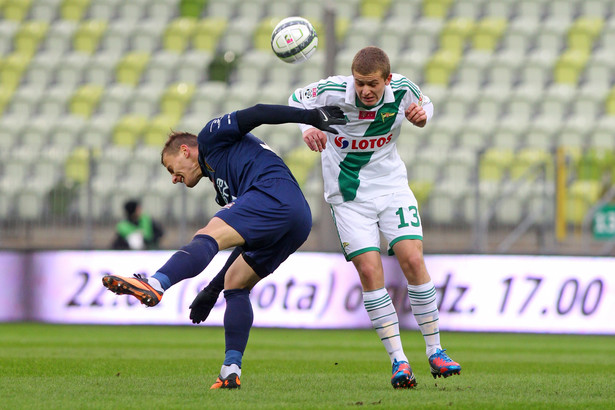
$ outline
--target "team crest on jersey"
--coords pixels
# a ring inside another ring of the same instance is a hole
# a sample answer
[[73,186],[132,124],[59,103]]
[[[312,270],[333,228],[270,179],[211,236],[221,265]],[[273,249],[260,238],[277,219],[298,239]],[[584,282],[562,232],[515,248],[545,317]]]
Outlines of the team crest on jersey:
[[317,87],[312,87],[314,88],[308,88],[304,89],[303,93],[303,97],[306,99],[316,98],[315,97],[317,96]]
[[350,244],[347,242],[343,242],[342,245],[344,252],[347,253],[347,249]]
[[387,119],[388,118],[392,117],[396,115],[396,113],[390,112],[382,112],[384,113],[380,113],[383,124]]

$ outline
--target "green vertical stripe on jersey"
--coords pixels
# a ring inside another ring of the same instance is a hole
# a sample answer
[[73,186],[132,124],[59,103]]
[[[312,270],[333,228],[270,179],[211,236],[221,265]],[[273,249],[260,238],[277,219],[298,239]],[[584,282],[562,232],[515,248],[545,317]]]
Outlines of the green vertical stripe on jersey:
[[353,200],[356,196],[357,190],[360,184],[359,175],[360,169],[370,161],[373,152],[360,152],[356,153],[348,153],[344,159],[340,164],[340,172],[338,182],[344,201],[348,201]]
[[404,89],[399,89],[401,90],[394,91],[395,101],[390,103],[386,103],[376,112],[376,117],[365,132],[364,136],[377,136],[385,134],[389,132],[394,124],[401,102],[407,91]]

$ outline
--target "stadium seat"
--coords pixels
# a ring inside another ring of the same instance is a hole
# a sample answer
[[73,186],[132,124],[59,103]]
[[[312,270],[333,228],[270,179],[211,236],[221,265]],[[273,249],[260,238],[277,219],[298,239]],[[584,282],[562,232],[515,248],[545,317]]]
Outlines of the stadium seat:
[[151,0],[147,5],[147,14],[148,18],[159,21],[162,24],[164,24],[175,18],[179,8],[179,0]]
[[133,148],[141,138],[144,132],[148,122],[147,117],[140,115],[129,114],[122,117],[115,125],[112,132],[112,140],[113,144],[127,148]]
[[507,173],[513,163],[515,156],[513,149],[502,147],[493,147],[486,150],[480,158],[479,167],[479,180],[481,181],[485,180],[492,181],[502,181],[507,175]]
[[452,3],[451,8],[449,14],[452,17],[457,17],[464,18],[472,20],[477,20],[482,13],[485,7],[484,0],[458,0]]
[[526,56],[525,62],[521,67],[520,77],[519,78],[521,85],[528,85],[539,90],[544,88],[546,84],[550,82],[552,78],[553,67],[556,61],[557,55],[555,54],[544,51],[535,51]]
[[120,83],[114,83],[107,88],[106,88],[99,103],[98,112],[108,118],[117,118],[126,112],[128,103],[133,97],[135,90],[134,88],[128,85]]
[[2,115],[5,110],[5,109],[11,100],[15,89],[6,87],[1,87],[0,90],[0,115]]
[[89,62],[84,69],[83,76],[83,80],[85,83],[103,86],[109,85],[115,78],[114,70],[120,58],[117,54],[106,52],[97,52],[91,57]]
[[58,15],[60,7],[61,0],[37,0],[32,4],[29,12],[29,16],[30,20],[37,21],[43,21],[49,23],[53,22]]
[[360,15],[364,17],[374,18],[382,21],[384,17],[388,14],[390,6],[391,6],[392,0],[362,0],[360,3]]
[[264,17],[267,10],[267,6],[268,0],[253,0],[249,2],[242,2],[236,5],[234,19],[251,18],[257,21],[259,21]]
[[91,0],[63,0],[60,9],[60,14],[62,19],[65,20],[80,21],[84,17]]
[[202,115],[203,121],[208,121],[210,113],[212,115],[223,114],[219,108],[220,102],[225,98],[226,88],[226,84],[219,82],[209,81],[197,86],[193,95],[191,103],[189,104],[188,111],[194,115]]
[[258,23],[259,22],[247,17],[239,19],[232,19],[226,28],[220,39],[220,48],[225,51],[230,51],[241,54],[251,47],[253,44],[252,35]]
[[143,82],[151,84],[156,83],[162,87],[174,80],[176,71],[182,62],[182,55],[175,52],[167,50],[162,50],[160,51],[154,52],[151,58],[148,62],[143,74]]
[[204,50],[191,50],[184,53],[181,57],[181,64],[176,68],[175,75],[175,79],[180,82],[184,82],[194,84],[198,84],[207,80],[207,69],[213,58],[213,54]]
[[407,45],[410,50],[427,53],[430,56],[438,46],[439,34],[441,31],[444,23],[442,19],[430,18],[422,17],[414,23],[412,34],[407,40],[408,44]]
[[452,51],[439,51],[432,55],[431,59],[426,63],[424,77],[427,83],[432,84],[445,85],[445,86],[449,84],[452,74],[456,70],[460,60],[460,55]]
[[21,132],[27,125],[26,121],[29,121],[29,118],[6,114],[1,116],[0,117],[0,153],[9,153],[14,146],[20,141]]
[[453,0],[423,0],[422,7],[423,16],[430,18],[435,18],[442,19],[446,17],[453,2]]
[[459,203],[462,214],[462,220],[468,224],[472,224],[476,223],[477,215],[484,218],[490,217],[495,209],[493,205],[494,201],[500,192],[501,185],[499,183],[491,181],[481,181],[478,186],[479,194],[478,204],[477,205],[476,190],[476,186],[464,193]]
[[486,17],[479,21],[478,21],[472,34],[472,47],[475,49],[489,51],[494,51],[499,44],[501,38],[507,27],[507,20],[503,18],[493,17]]
[[306,149],[302,146],[299,146],[291,151],[283,158],[286,163],[295,177],[300,186],[303,187],[307,181],[310,173],[318,163],[319,159],[319,155]]
[[475,102],[474,109],[474,115],[481,117],[494,118],[500,119],[504,111],[505,104],[507,103],[510,96],[510,91],[509,86],[505,84],[500,86],[497,81],[483,87],[479,97]]
[[532,46],[539,29],[539,21],[534,18],[520,18],[518,17],[510,22],[507,27],[507,30],[502,34],[501,45],[503,50],[513,52],[520,57],[519,60],[521,60]]
[[32,0],[5,0],[2,12],[3,18],[9,20],[19,22],[23,21],[27,16],[32,4]]
[[550,0],[545,3],[546,7],[546,16],[550,18],[556,19],[562,21],[572,21],[575,16],[576,12],[576,1],[564,0],[566,1],[558,0]]
[[[78,26],[78,23],[73,21],[58,21],[50,25],[41,46],[42,49],[49,54],[62,55],[68,53],[72,48],[72,40]],[[40,50],[34,58],[35,60],[40,53]]]
[[162,148],[165,142],[167,141],[169,133],[176,127],[178,120],[175,116],[161,114],[154,117],[147,123],[143,132],[143,142],[145,145],[154,146]]
[[143,52],[130,52],[132,53],[125,54],[123,58],[119,61],[115,69],[116,71],[116,78],[118,82],[126,85],[135,86],[139,83],[143,72],[151,57],[149,53]]
[[206,3],[207,5],[207,0],[180,0],[178,7],[179,11],[179,16],[184,17],[191,17],[196,19],[200,18],[200,17],[204,10]]
[[193,84],[183,83],[176,83],[167,87],[161,97],[160,104],[160,113],[178,119],[182,117],[195,91],[195,87]]
[[191,37],[192,37],[197,25],[196,19],[185,17],[181,17],[175,19],[169,23],[164,31],[162,42],[164,50],[180,53],[184,52],[189,46]]
[[103,20],[89,20],[81,23],[74,34],[73,43],[74,50],[87,54],[93,54],[98,48],[100,40],[107,28],[107,22]]
[[[10,103],[5,110],[12,115],[21,118],[31,118],[35,113],[38,102],[41,98],[45,90],[37,85],[20,86],[15,92],[10,99]],[[0,90],[4,90],[2,87]],[[11,97],[11,95],[7,96]]]
[[540,106],[540,115],[546,117],[550,117],[558,121],[560,121],[568,114],[573,101],[577,96],[578,92],[574,85],[554,83],[545,90],[541,99]]
[[478,161],[476,151],[466,144],[462,144],[459,148],[451,150],[446,156],[446,160],[442,165],[442,179],[461,186],[468,185],[475,175],[475,165]]
[[[517,179],[536,180],[545,170],[547,179],[552,179],[553,175],[553,167],[552,158],[548,150],[530,147],[526,147],[518,151],[510,168],[510,175],[511,179]],[[542,165],[546,167],[546,169],[541,169]]]
[[579,16],[596,17],[600,17],[609,16],[612,10],[612,3],[608,0],[585,0],[579,3]]
[[556,145],[556,137],[561,128],[561,119],[555,119],[551,116],[538,116],[532,120],[526,134],[525,147],[547,150],[554,148]]
[[447,180],[435,185],[429,194],[429,198],[426,203],[426,207],[422,207],[421,214],[423,217],[428,216],[430,221],[437,224],[452,224],[458,221],[460,217],[459,212],[459,206],[461,200],[468,188],[467,185],[463,185],[456,181],[448,181]]
[[481,50],[470,50],[464,54],[459,64],[456,76],[457,82],[463,84],[464,87],[472,88],[479,90],[485,80],[485,72],[488,67],[492,66],[493,54],[489,52],[485,52]]
[[557,145],[569,148],[583,148],[587,146],[594,126],[594,120],[583,115],[582,116],[576,115],[578,116],[570,116],[565,119],[561,129],[557,135]]
[[584,221],[590,208],[599,200],[603,191],[603,187],[601,182],[593,180],[575,180],[570,185],[568,189],[568,194],[566,200],[566,210],[565,217],[567,223],[575,225],[581,225]]
[[82,81],[85,68],[89,66],[90,62],[90,55],[75,51],[63,56],[60,63],[55,66],[55,86],[59,87],[63,87],[71,91],[79,85]]
[[111,139],[111,132],[114,125],[115,119],[114,117],[107,117],[103,115],[95,115],[89,118],[88,125],[83,131],[82,140],[82,144],[97,149],[101,149],[107,146]]
[[271,51],[271,49],[265,50],[256,49],[248,52],[242,56],[241,63],[237,68],[236,75],[237,81],[244,82],[248,82],[252,81],[256,83],[263,83],[267,77],[268,71],[276,64],[286,64],[279,61]]
[[567,45],[569,50],[577,50],[589,52],[593,49],[595,41],[601,32],[604,26],[604,19],[600,17],[589,17],[586,16],[575,19],[567,34]]
[[50,129],[49,138],[50,147],[56,147],[59,149],[69,152],[74,147],[75,147],[81,143],[81,135],[87,124],[86,120],[83,117],[71,115],[65,115],[58,119],[55,125]]
[[13,45],[13,39],[15,34],[19,28],[20,24],[17,22],[8,20],[0,19],[0,57],[5,55],[12,49]]
[[570,26],[570,22],[557,19],[546,19],[539,24],[534,45],[534,51],[537,53],[559,54],[566,44],[565,38],[565,34]]
[[476,26],[474,21],[467,18],[457,17],[453,17],[453,18],[446,20],[439,35],[439,39],[440,51],[449,51],[455,54],[461,54],[464,50],[468,39],[470,38],[474,31]]
[[592,52],[586,65],[580,81],[585,87],[589,86],[595,89],[596,91],[610,88],[615,77],[615,57],[609,48],[602,47]]
[[555,82],[561,84],[566,84],[574,86],[578,84],[580,76],[586,65],[589,59],[589,52],[584,50],[576,49],[569,49],[561,54],[556,63],[553,77]]
[[[129,1],[123,1],[119,3],[117,10],[117,19],[121,20],[127,24],[134,23],[138,21],[141,23],[144,19],[147,13],[148,5],[149,0],[133,0]],[[157,22],[159,26],[163,26],[162,25]]]
[[19,84],[23,74],[27,67],[31,59],[26,55],[15,53],[11,53],[3,58],[1,61],[0,70],[0,83],[4,88],[13,91]]
[[123,0],[91,0],[88,12],[90,18],[100,19],[111,23],[114,19],[119,5]]
[[160,47],[162,35],[166,25],[154,20],[144,20],[139,22],[132,34],[131,39],[131,50],[138,52],[152,53]]
[[192,46],[194,49],[207,51],[212,53],[216,51],[218,44],[220,38],[225,31],[227,26],[227,22],[224,18],[208,16],[198,21],[193,34],[192,41]]
[[42,40],[45,36],[49,28],[49,24],[45,22],[33,21],[27,21],[21,24],[14,37],[14,51],[20,54],[24,54],[32,57],[37,51]]
[[232,15],[234,14],[235,8],[238,2],[237,0],[209,0],[206,6],[205,15],[210,16],[216,18],[220,18],[224,20],[231,20]]
[[140,115],[145,117],[149,117],[155,114],[159,111],[159,107],[160,99],[164,90],[164,85],[159,83],[152,82],[148,82],[137,87],[131,99],[128,103],[128,113]]
[[100,41],[100,47],[101,51],[119,55],[121,55],[129,49],[131,38],[135,30],[135,26],[132,24],[127,24],[124,21],[112,20],[109,24]]
[[495,128],[495,120],[492,118],[478,116],[474,116],[467,120],[467,119],[459,131],[457,139],[461,147],[469,148],[476,151],[482,149],[487,148],[490,144],[492,132]]
[[73,114],[87,118],[89,118],[96,109],[103,93],[103,85],[86,84],[78,88],[71,98],[69,104],[69,111]]
[[[390,6],[389,17],[385,19],[385,26],[389,24],[390,19],[398,19],[407,23],[411,23],[411,24],[420,18],[422,14],[421,8],[423,0],[394,0]],[[352,9],[343,14],[338,12],[338,14],[347,16],[350,18],[354,17],[351,12],[356,9],[356,7],[353,0],[347,2],[351,5]]]
[[447,156],[447,152],[441,147],[429,145],[431,146],[424,147],[417,151],[412,167],[408,170],[410,179],[415,180],[423,180],[436,182],[440,176],[443,164],[445,163]]
[[44,211],[44,195],[39,192],[31,190],[25,190],[18,193],[15,200],[16,204],[15,209],[17,218],[23,221],[33,222],[41,219]]
[[63,85],[56,85],[46,90],[39,102],[38,108],[38,112],[45,117],[59,117],[66,113],[69,100],[73,92],[72,88],[69,88]]
[[515,8],[517,0],[493,0],[489,1],[486,1],[483,5],[484,16],[500,18],[504,18],[510,21],[515,12]]
[[615,116],[609,115],[607,116],[602,116],[598,121],[593,131],[591,138],[591,147],[599,148],[604,149],[615,149],[615,138],[612,136],[615,135]]
[[76,147],[67,159],[64,165],[64,172],[67,182],[81,184],[89,180],[90,172],[90,152],[88,148],[84,147]]

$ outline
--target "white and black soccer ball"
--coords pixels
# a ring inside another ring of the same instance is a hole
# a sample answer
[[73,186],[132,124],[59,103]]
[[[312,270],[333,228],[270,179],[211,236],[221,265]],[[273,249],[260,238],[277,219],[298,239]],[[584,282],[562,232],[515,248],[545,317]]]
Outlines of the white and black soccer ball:
[[311,23],[306,19],[299,17],[288,17],[279,22],[274,29],[271,38],[271,46],[274,53],[283,61],[289,63],[298,63],[306,61],[316,50],[318,43],[318,38],[315,30]]

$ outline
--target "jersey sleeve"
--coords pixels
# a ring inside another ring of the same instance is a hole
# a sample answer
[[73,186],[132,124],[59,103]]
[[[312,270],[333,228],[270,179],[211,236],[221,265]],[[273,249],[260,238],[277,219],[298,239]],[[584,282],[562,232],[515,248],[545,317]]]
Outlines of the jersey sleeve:
[[236,112],[233,112],[214,119],[210,120],[200,132],[198,136],[198,142],[207,148],[209,152],[217,148],[229,145],[234,143],[241,139],[243,135],[239,130],[236,118]]
[[[322,81],[312,83],[304,87],[296,89],[289,98],[288,103],[291,106],[306,109],[312,109],[323,106],[328,105],[324,94],[318,94],[319,85],[325,80],[320,80]],[[311,125],[305,124],[298,124],[302,133],[311,128],[315,128]]]
[[423,107],[426,113],[428,122],[433,115],[433,104],[429,97],[423,93],[419,87],[411,81],[405,77],[400,75],[396,75],[392,81],[399,85],[399,87],[403,87],[409,89],[405,96],[403,103],[405,107],[410,106],[413,102]]

